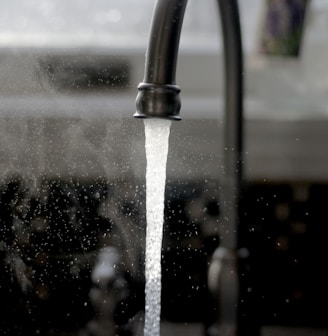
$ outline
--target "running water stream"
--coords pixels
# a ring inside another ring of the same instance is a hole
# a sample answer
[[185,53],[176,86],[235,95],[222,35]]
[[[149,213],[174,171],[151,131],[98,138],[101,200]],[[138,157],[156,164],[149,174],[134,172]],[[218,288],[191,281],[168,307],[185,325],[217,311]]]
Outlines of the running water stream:
[[160,119],[144,119],[145,129],[145,144],[147,164],[146,173],[146,217],[147,221],[146,238],[145,267],[145,276],[146,280],[145,293],[145,317],[144,336],[160,336],[161,292],[161,254],[163,231],[164,207],[164,199],[166,179],[166,166],[168,150],[168,144],[171,122],[170,120]]

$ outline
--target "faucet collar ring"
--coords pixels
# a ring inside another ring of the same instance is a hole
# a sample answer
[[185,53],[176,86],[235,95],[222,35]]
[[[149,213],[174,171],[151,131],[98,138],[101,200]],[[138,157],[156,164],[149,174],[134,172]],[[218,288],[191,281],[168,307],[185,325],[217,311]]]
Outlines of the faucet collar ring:
[[179,114],[181,106],[180,94],[180,87],[174,84],[162,84],[144,83],[140,83],[138,87],[139,91],[136,100],[136,112],[133,117],[142,118],[157,118],[155,117],[175,120],[182,120]]

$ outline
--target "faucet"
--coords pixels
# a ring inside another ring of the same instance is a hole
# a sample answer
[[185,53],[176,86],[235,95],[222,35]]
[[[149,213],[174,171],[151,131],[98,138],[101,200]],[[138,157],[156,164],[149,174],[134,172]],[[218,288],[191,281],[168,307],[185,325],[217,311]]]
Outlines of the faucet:
[[[241,196],[242,175],[243,101],[243,55],[238,0],[217,0],[221,19],[224,49],[225,75],[224,151],[224,163],[221,210],[222,224],[221,240],[219,249],[213,256],[212,264],[209,268],[209,287],[218,295],[220,315],[218,319],[220,324],[220,335],[255,335],[254,330],[247,332],[240,326],[239,319],[243,314],[238,307],[239,282],[240,278],[238,270],[241,255],[245,255],[245,250],[240,247],[238,230],[239,226],[239,204]],[[176,83],[176,70],[180,36],[184,15],[188,0],[157,0],[154,9],[147,51],[143,83],[138,84],[138,94],[136,100],[136,111],[133,117],[140,118],[163,118],[173,120],[181,120],[179,113],[181,107],[180,88]],[[240,249],[244,253],[239,253]]]

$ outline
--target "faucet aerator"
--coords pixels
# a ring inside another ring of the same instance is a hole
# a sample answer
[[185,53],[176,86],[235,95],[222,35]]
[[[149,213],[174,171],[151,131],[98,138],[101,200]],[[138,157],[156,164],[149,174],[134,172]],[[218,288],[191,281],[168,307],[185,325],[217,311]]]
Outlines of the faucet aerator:
[[173,120],[182,120],[179,114],[181,106],[180,94],[180,90],[179,86],[172,84],[160,84],[144,83],[140,83],[138,87],[139,91],[136,100],[136,111],[133,117],[140,118],[161,118]]

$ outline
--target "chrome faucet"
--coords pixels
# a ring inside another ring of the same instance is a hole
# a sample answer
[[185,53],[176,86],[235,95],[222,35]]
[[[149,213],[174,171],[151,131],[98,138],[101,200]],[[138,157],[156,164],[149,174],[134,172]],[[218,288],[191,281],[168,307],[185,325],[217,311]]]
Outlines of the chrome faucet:
[[[209,273],[210,288],[214,288],[214,278],[218,287],[212,291],[230,293],[227,300],[227,295],[221,295],[219,307],[223,307],[219,320],[222,325],[220,335],[248,335],[247,331],[242,333],[237,318],[240,314],[238,310],[238,263],[240,246],[238,237],[239,215],[239,205],[241,190],[242,173],[243,101],[243,53],[238,4],[238,0],[217,0],[221,19],[224,49],[225,71],[224,155],[224,167],[222,183],[221,208],[222,223],[225,228],[221,233],[220,251],[213,254],[213,263]],[[153,15],[149,42],[146,54],[146,62],[143,82],[139,84],[134,117],[141,118],[163,118],[175,120],[181,120],[179,113],[181,105],[180,96],[180,89],[176,82],[176,69],[180,37],[187,0],[157,0],[155,6]],[[213,269],[219,269],[219,274],[213,276]],[[226,281],[221,280],[226,278],[229,272],[230,280]],[[235,279],[231,281],[231,274],[235,274]],[[223,283],[230,288],[222,288]],[[233,309],[223,309],[228,306]]]

